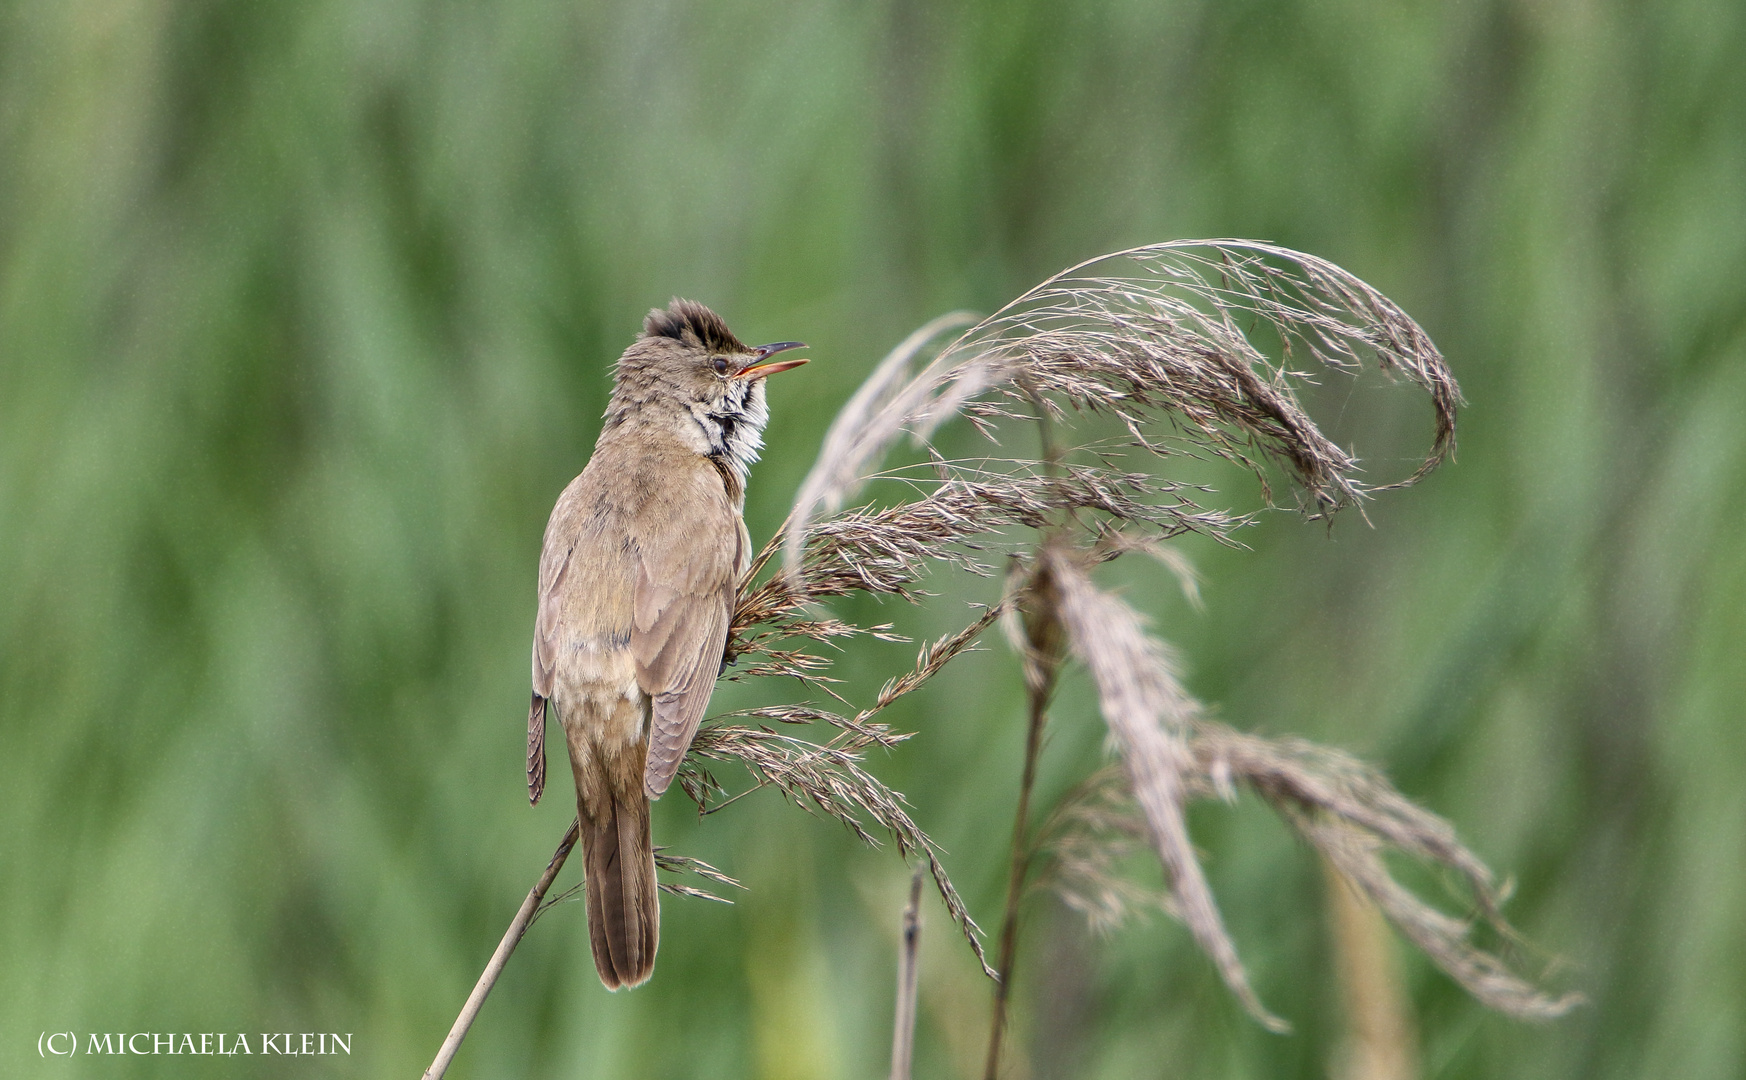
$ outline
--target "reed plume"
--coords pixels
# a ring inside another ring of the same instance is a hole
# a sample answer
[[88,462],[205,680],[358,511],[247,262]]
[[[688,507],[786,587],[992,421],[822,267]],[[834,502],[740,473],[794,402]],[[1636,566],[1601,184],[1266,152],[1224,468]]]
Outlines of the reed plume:
[[[1394,880],[1380,854],[1391,848],[1456,872],[1480,916],[1509,937],[1493,875],[1443,821],[1401,796],[1379,774],[1344,755],[1297,740],[1265,740],[1212,722],[1181,686],[1167,645],[1146,632],[1141,614],[1091,579],[1097,565],[1138,550],[1159,557],[1193,587],[1182,557],[1164,541],[1189,531],[1226,541],[1254,516],[1217,503],[1219,492],[1169,479],[1159,461],[1178,455],[1226,459],[1253,474],[1269,507],[1282,474],[1298,511],[1317,519],[1419,480],[1453,453],[1460,389],[1425,331],[1386,297],[1340,268],[1309,255],[1250,241],[1216,240],[1155,244],[1088,261],[1052,277],[981,321],[956,312],[923,327],[893,350],[838,415],[783,527],[754,563],[735,614],[729,652],[748,661],[728,678],[784,675],[833,697],[830,646],[855,635],[893,636],[890,625],[858,626],[828,614],[827,601],[859,592],[932,603],[920,584],[934,572],[992,577],[1010,563],[1003,595],[857,711],[784,704],[706,723],[687,761],[684,790],[711,812],[727,795],[708,769],[737,760],[763,785],[875,842],[881,832],[924,858],[948,909],[990,975],[979,934],[927,836],[905,811],[905,799],[866,770],[863,751],[910,738],[874,718],[956,658],[995,620],[1024,621],[1020,653],[1048,621],[1092,676],[1120,767],[1092,778],[1033,830],[1025,819],[1027,780],[1015,837],[1015,880],[1030,866],[1096,923],[1112,924],[1143,899],[1181,920],[1247,1010],[1270,1029],[1285,1029],[1255,995],[1191,844],[1183,812],[1190,800],[1248,790],[1261,798],[1439,965],[1484,1004],[1519,1017],[1554,1017],[1577,999],[1544,995],[1468,939],[1468,922],[1441,913]],[[1408,475],[1371,482],[1353,456],[1325,436],[1300,403],[1298,390],[1322,372],[1355,372],[1369,366],[1422,388],[1431,402],[1430,442]],[[1166,894],[1152,898],[1114,872],[1120,855],[1143,842],[1166,871]],[[956,416],[989,440],[985,456],[948,458],[932,438]],[[736,719],[823,725],[830,737],[816,742]],[[922,451],[918,463],[885,470],[884,457],[905,436]],[[900,495],[843,508],[870,481]],[[1013,451],[1034,428],[1034,457]],[[1034,685],[1040,667],[1027,654],[1024,671]],[[1039,725],[1047,694],[1032,704]]]

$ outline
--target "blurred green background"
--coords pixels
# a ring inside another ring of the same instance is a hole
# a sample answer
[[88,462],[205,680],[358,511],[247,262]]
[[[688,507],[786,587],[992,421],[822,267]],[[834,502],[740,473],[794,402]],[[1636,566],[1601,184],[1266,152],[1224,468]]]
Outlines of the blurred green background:
[[[716,306],[745,341],[805,339],[818,362],[774,386],[775,423],[747,505],[758,541],[779,521],[831,415],[882,353],[923,320],[956,306],[989,310],[1053,271],[1102,251],[1182,236],[1261,237],[1335,260],[1402,303],[1441,344],[1466,392],[1459,462],[1327,530],[1279,512],[1243,534],[1248,551],[1188,544],[1204,576],[1205,613],[1190,610],[1156,569],[1114,575],[1184,651],[1191,687],[1240,727],[1310,736],[1370,757],[1518,883],[1510,911],[1529,939],[1514,958],[1592,1004],[1545,1027],[1489,1016],[1419,957],[1398,949],[1424,1077],[1746,1077],[1746,266],[1746,7],[1733,0],[1618,0],[694,3],[54,0],[0,9],[0,1072],[8,1076],[417,1076],[573,811],[563,793],[527,808],[521,758],[537,548],[551,502],[588,456],[615,358],[649,307],[680,293]],[[609,996],[595,981],[580,907],[558,908],[535,927],[484,1010],[451,1076],[877,1077],[886,1070],[902,862],[763,793],[701,823],[678,797],[658,804],[656,837],[747,882],[734,908],[668,897],[658,974],[647,988]],[[1319,869],[1278,823],[1249,801],[1195,811],[1196,840],[1262,997],[1298,1029],[1277,1038],[1245,1019],[1177,925],[1160,916],[1097,939],[1043,897],[1030,902],[1010,1074],[1019,1077],[1325,1077],[1342,1028]],[[996,926],[1023,733],[1014,659],[996,639],[894,717],[923,734],[873,767],[912,799],[979,920]],[[928,908],[917,1075],[977,1075],[989,993],[936,905]],[[354,1032],[349,1058],[37,1058],[46,1032]],[[1410,395],[1347,411],[1338,393],[1316,397],[1318,413],[1386,473],[1429,438],[1428,407]],[[1066,686],[1042,770],[1048,799],[1102,760],[1102,736],[1082,677]],[[913,634],[942,633],[991,587],[954,585],[934,611],[884,612]],[[855,651],[844,664],[861,699],[914,652],[896,644]],[[795,698],[791,685],[726,687],[720,708]]]

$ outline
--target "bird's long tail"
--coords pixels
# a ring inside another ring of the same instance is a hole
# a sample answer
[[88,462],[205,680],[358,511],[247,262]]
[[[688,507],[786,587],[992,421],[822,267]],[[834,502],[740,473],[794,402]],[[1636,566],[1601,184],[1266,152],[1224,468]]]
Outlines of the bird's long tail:
[[598,816],[581,815],[585,870],[586,911],[594,959],[602,982],[610,989],[635,986],[647,980],[653,971],[659,935],[659,908],[650,823],[650,802],[639,790],[623,794],[615,793]]

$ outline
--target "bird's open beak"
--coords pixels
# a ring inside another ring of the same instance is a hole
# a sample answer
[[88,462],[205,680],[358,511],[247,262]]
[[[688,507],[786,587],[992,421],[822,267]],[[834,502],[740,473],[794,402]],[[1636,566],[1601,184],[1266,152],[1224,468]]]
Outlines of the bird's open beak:
[[757,379],[801,366],[809,362],[807,358],[799,358],[776,362],[766,362],[768,357],[787,350],[807,347],[803,342],[781,342],[759,346],[753,350],[755,360],[753,364],[736,373],[735,378],[750,379]]

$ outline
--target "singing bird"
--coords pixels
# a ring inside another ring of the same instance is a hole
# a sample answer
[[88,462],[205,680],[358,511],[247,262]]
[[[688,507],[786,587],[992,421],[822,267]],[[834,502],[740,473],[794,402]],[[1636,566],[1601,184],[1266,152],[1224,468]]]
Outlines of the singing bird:
[[808,361],[768,358],[804,343],[783,342],[751,348],[742,345],[717,314],[699,303],[675,298],[668,308],[651,310],[638,337],[618,360],[604,425],[588,464],[561,494],[548,521],[540,559],[528,734],[528,782],[531,802],[537,803],[544,787],[544,714],[550,701],[565,734],[575,782],[585,868],[586,913],[595,965],[608,989],[641,984],[652,971],[660,933],[649,802],[666,792],[703,716],[722,663],[737,587],[752,555],[742,515],[747,472],[758,456],[768,415],[764,378]]

